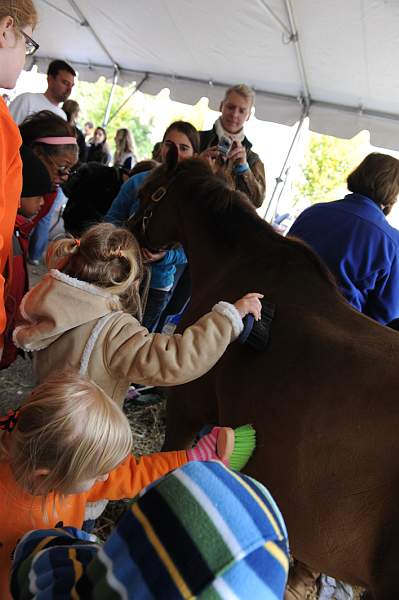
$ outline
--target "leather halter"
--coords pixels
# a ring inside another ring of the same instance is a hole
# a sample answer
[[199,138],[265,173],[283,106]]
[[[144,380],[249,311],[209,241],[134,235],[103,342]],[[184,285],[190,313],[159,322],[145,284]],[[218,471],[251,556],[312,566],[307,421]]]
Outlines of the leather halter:
[[[161,186],[155,190],[152,194],[148,206],[144,209],[143,214],[141,221],[141,238],[145,247],[152,252],[159,252],[159,248],[155,248],[150,244],[147,233],[147,229],[149,224],[152,217],[154,207],[167,195],[168,190],[172,183],[176,180],[176,176],[169,181],[168,186]],[[131,219],[134,220],[134,215]]]

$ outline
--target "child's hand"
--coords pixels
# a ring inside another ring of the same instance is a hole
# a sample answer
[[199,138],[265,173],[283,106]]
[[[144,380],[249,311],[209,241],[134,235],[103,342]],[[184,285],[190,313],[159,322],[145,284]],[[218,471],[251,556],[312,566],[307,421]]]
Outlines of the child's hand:
[[234,448],[234,432],[232,429],[225,427],[214,427],[209,434],[205,435],[201,438],[193,449],[187,450],[187,456],[189,461],[197,460],[200,461],[219,460],[228,466],[228,460],[230,457]]
[[234,303],[235,308],[237,309],[242,319],[249,313],[250,313],[254,316],[255,320],[260,320],[261,316],[261,311],[262,307],[259,299],[264,297],[264,295],[259,293],[249,293]]
[[162,251],[155,253],[152,252],[146,248],[142,247],[141,250],[143,258],[143,262],[148,263],[156,262],[160,260],[165,256],[166,252],[167,251]]

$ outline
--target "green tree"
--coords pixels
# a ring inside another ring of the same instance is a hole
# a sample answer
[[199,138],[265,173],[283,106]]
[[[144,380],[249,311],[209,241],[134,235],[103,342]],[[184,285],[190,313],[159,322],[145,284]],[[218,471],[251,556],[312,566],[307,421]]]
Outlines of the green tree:
[[311,132],[309,138],[309,145],[302,166],[302,175],[294,186],[295,193],[294,198],[295,203],[305,199],[313,203],[337,199],[337,194],[345,187],[346,177],[362,158],[364,145],[368,136],[368,132],[361,132],[356,136],[349,140],[337,138]]
[[[152,123],[151,118],[147,123],[143,122],[136,113],[136,109],[134,103],[134,95],[129,100],[118,113],[109,123],[106,128],[108,141],[113,151],[114,149],[114,137],[118,128],[127,128],[133,133],[138,153],[138,159],[147,158],[151,156],[152,144],[150,138]],[[102,126],[105,112],[111,88],[111,84],[106,81],[102,76],[96,83],[78,82],[75,97],[81,108],[79,121],[82,125],[87,121],[91,121],[96,126]],[[111,111],[111,116],[131,93],[134,89],[134,84],[125,87],[115,86]]]

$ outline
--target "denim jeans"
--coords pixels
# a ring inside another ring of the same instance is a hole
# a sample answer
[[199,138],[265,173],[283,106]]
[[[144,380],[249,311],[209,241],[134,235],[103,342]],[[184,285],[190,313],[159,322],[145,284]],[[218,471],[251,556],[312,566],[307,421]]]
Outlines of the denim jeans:
[[170,298],[168,303],[164,309],[156,328],[156,332],[161,332],[167,316],[177,314],[183,311],[183,310],[188,303],[191,295],[191,281],[190,272],[187,264],[176,265],[176,269],[174,285],[170,293]]
[[60,187],[57,194],[57,195],[50,210],[37,224],[31,235],[29,243],[29,259],[41,261],[49,240],[49,234],[51,222],[55,212],[59,209],[61,205],[67,201],[67,199]]
[[151,288],[149,290],[146,307],[143,317],[143,326],[147,328],[151,332],[155,331],[156,328],[163,311],[168,303],[172,293],[168,291]]

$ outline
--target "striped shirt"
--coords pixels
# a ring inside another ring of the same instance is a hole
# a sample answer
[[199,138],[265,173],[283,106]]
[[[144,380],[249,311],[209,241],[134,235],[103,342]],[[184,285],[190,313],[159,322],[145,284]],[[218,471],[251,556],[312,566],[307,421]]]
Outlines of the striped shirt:
[[217,462],[192,462],[183,466],[150,485],[124,515],[103,547],[90,541],[90,537],[78,530],[66,529],[36,531],[26,535],[17,546],[12,579],[12,593],[15,598],[24,599],[33,598],[51,600],[57,598],[163,599],[170,600],[197,598],[204,600],[234,600],[243,598],[269,600],[282,599],[287,578],[289,557],[287,534],[283,519],[271,495],[261,484],[249,477],[231,470]]

